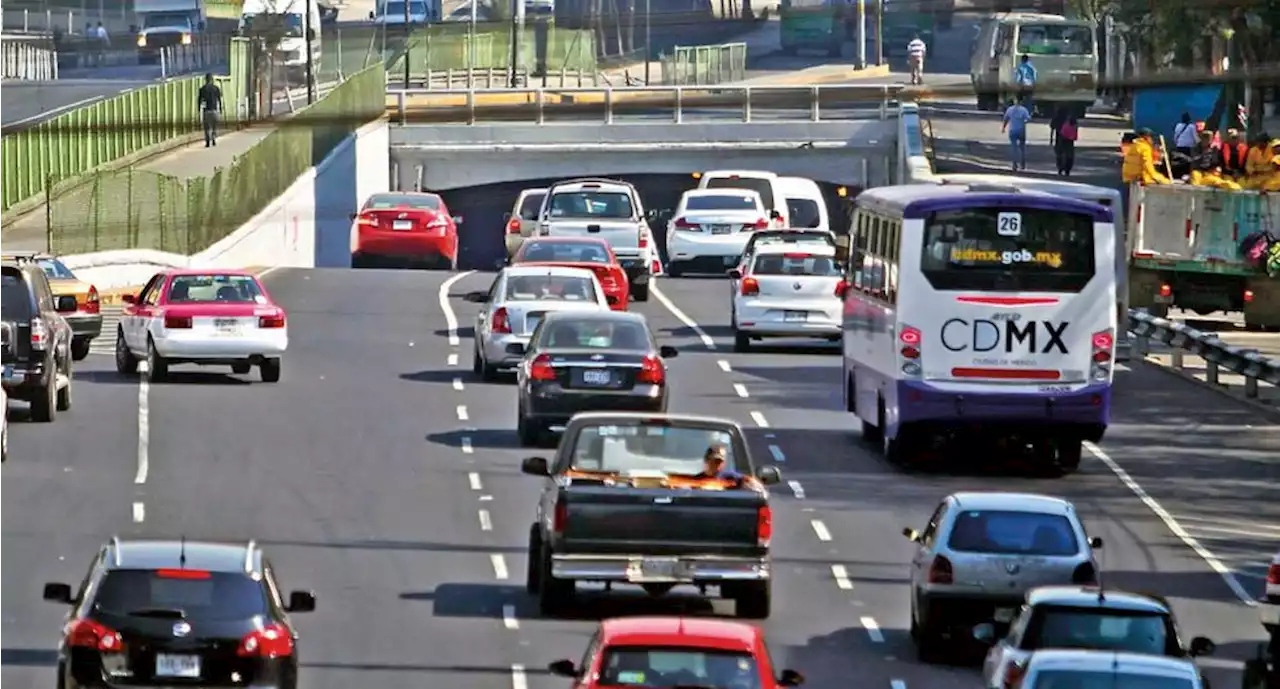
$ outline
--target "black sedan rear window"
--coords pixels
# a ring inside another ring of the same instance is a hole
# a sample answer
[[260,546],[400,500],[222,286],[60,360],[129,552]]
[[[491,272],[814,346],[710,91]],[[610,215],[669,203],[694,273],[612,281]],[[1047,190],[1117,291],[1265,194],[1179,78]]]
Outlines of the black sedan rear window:
[[243,572],[208,572],[196,570],[121,570],[108,572],[93,600],[95,608],[115,615],[148,614],[181,611],[186,620],[237,620],[265,614],[269,611],[264,583]]
[[565,320],[549,324],[543,329],[539,342],[539,348],[562,348],[573,349],[582,348],[610,350],[644,351],[652,348],[652,341],[649,333],[644,326],[636,322],[599,319],[584,319],[582,320]]

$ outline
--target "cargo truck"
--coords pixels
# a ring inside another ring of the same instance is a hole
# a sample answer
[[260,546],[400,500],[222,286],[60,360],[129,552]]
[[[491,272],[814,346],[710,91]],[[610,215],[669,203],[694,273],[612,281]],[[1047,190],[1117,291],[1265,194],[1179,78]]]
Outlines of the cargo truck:
[[204,0],[136,0],[134,6],[138,30],[135,40],[139,62],[145,64],[158,62],[162,48],[191,44],[207,29],[207,14]]

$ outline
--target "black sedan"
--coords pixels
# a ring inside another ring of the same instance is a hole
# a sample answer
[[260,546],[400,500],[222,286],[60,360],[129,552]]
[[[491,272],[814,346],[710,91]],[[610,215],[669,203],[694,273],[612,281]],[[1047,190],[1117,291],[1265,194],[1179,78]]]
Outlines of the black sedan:
[[658,347],[643,315],[626,312],[564,312],[549,312],[531,336],[527,351],[519,343],[508,346],[512,354],[524,354],[517,371],[518,395],[518,435],[522,446],[537,446],[550,431],[562,429],[574,414],[585,411],[618,411],[665,412],[667,408],[668,384],[664,359],[676,357],[677,349],[667,346]]

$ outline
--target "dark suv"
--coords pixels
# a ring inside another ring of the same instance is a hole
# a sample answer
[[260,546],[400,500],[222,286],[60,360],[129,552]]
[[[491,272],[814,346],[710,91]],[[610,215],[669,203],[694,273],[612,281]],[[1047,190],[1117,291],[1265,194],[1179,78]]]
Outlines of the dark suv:
[[57,685],[62,688],[133,686],[145,687],[222,686],[255,689],[295,689],[298,675],[297,636],[288,613],[314,611],[315,595],[308,591],[293,591],[286,602],[282,599],[272,566],[256,543],[232,544],[178,540],[122,540],[117,537],[98,551],[77,594],[67,584],[49,583],[44,586],[44,600],[72,605],[59,648]]
[[30,402],[32,419],[43,422],[53,421],[57,411],[70,410],[72,402],[72,330],[61,314],[75,312],[77,308],[75,296],[55,297],[43,269],[33,263],[4,261],[0,265],[2,274],[3,314],[3,387],[10,397]]

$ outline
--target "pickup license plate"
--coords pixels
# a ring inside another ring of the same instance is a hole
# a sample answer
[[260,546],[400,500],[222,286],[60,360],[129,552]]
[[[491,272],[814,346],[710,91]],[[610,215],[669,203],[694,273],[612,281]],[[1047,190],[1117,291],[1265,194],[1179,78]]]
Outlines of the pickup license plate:
[[3,380],[7,382],[12,380],[16,378],[12,365],[4,365],[3,370]]
[[679,578],[681,572],[680,561],[674,558],[645,558],[637,560],[632,560],[629,564],[627,575],[628,580],[633,582],[656,581],[667,581]]
[[213,321],[218,334],[223,335],[234,335],[239,333],[240,327],[239,319],[229,318],[220,318]]
[[598,386],[608,386],[611,382],[611,375],[608,370],[596,369],[589,369],[582,371],[582,380],[585,385]]
[[393,223],[393,230],[413,230],[413,222],[410,220],[394,220]]
[[1013,608],[997,608],[994,612],[993,617],[994,621],[1000,623],[1008,623],[1013,620],[1015,611]]
[[789,322],[802,322],[807,321],[807,312],[803,311],[784,311],[784,321]]
[[730,234],[733,228],[729,225],[710,225],[711,233],[717,235]]
[[1172,304],[1174,300],[1172,296],[1155,295],[1154,300],[1155,303],[1164,304]]
[[201,677],[201,666],[200,657],[196,655],[156,654],[156,664],[155,675],[159,677],[196,678]]

